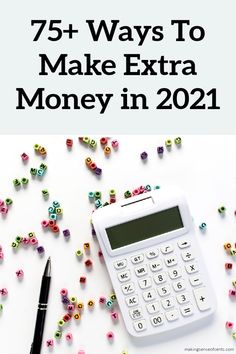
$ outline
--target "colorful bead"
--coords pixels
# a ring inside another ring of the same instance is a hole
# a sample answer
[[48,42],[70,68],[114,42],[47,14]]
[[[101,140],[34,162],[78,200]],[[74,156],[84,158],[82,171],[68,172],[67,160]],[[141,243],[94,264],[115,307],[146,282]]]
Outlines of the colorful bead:
[[13,243],[11,244],[12,248],[16,249],[17,247],[18,249],[19,244],[15,242],[11,242]]
[[70,236],[70,230],[69,229],[65,229],[64,231],[63,229],[63,234],[65,238],[69,238]]
[[53,203],[52,203],[54,208],[59,208],[60,207],[60,203],[57,201],[53,201]]
[[46,220],[42,220],[41,225],[43,225],[41,226],[45,228],[49,226],[49,221]]
[[71,139],[67,139],[66,142],[67,147],[70,148],[73,146],[73,140]]
[[112,312],[111,315],[112,320],[116,322],[117,321],[118,321],[119,316],[117,312]]
[[159,187],[161,186],[157,185],[155,187],[154,185],[154,190],[157,190],[161,188]]
[[59,330],[55,332],[54,337],[56,339],[60,339],[62,336],[62,331],[59,331]]
[[62,302],[64,305],[68,305],[70,302],[69,298],[66,296],[62,296]]
[[233,328],[233,324],[234,326],[233,322],[227,321],[225,325],[226,327],[227,328],[231,328],[229,329]]
[[79,320],[81,316],[80,315],[79,313],[75,313],[73,316],[75,320]]
[[89,169],[96,170],[97,166],[96,163],[92,162],[89,167],[91,168]]
[[58,233],[60,231],[58,226],[56,225],[55,224],[52,228],[53,233]]
[[108,143],[108,139],[106,137],[102,137],[100,140],[101,145],[106,145]]
[[113,189],[112,188],[109,192],[109,196],[111,197],[115,197],[116,195],[116,191]]
[[117,140],[112,140],[111,144],[114,149],[117,149],[119,146],[119,144]]
[[113,301],[111,300],[107,300],[106,303],[106,307],[110,309],[111,308],[113,307]]
[[112,204],[116,202],[116,197],[111,197],[110,200],[110,204]]
[[38,151],[39,150],[41,146],[39,144],[35,144],[33,148],[34,148],[35,151]]
[[236,289],[236,280],[234,280],[233,279],[232,284]]
[[93,160],[89,157],[88,156],[85,160],[86,165],[89,166],[91,165],[92,161]]
[[92,267],[93,264],[91,260],[89,259],[88,259],[84,262],[86,267],[88,268]]
[[111,151],[111,148],[108,146],[107,145],[104,149],[105,156],[106,155],[110,155]]
[[145,151],[141,153],[140,156],[142,160],[146,160],[148,156],[147,151],[146,153]]
[[42,194],[44,198],[47,198],[49,195],[49,193],[47,189],[43,189],[45,190],[42,190]]
[[207,226],[206,223],[205,224],[204,222],[200,224],[199,227],[200,230],[205,231]]
[[157,150],[158,155],[163,155],[164,151],[164,147],[163,146],[159,146],[158,145]]
[[3,309],[3,306],[4,305],[0,304],[0,313]]
[[90,138],[88,137],[83,137],[83,142],[87,144],[91,143],[90,142]]
[[51,213],[49,217],[50,220],[57,220],[57,214],[53,213]]
[[53,347],[54,345],[54,340],[52,339],[50,339],[46,341],[47,348],[48,347]]
[[236,290],[234,290],[230,289],[229,292],[229,296],[236,296]]
[[73,337],[72,333],[67,333],[65,336],[66,340],[69,342],[71,342],[73,339]]
[[70,300],[72,304],[73,304],[77,302],[77,297],[73,296],[71,298],[70,296]]
[[12,204],[13,202],[13,200],[9,198],[6,198],[5,201],[6,205],[8,206]]
[[73,304],[68,304],[67,309],[67,311],[72,312],[74,311],[75,307]]
[[22,241],[23,245],[28,245],[30,243],[30,239],[26,237],[23,237]]
[[177,145],[181,145],[182,141],[181,137],[178,137],[174,139],[175,144]]
[[56,208],[55,212],[56,210],[56,215],[62,215],[63,213],[63,209],[61,208]]
[[62,288],[60,292],[61,296],[67,296],[68,292],[69,291],[65,288]]
[[34,237],[30,239],[30,244],[33,245],[33,246],[38,244],[38,239],[35,237]]
[[96,208],[100,208],[102,205],[102,203],[100,199],[97,199],[95,202],[95,206]]
[[152,189],[150,185],[146,185],[145,187],[146,191],[151,191]]
[[37,169],[35,168],[31,168],[30,170],[30,174],[33,176],[35,176],[37,173]]
[[102,169],[97,167],[96,166],[95,173],[96,175],[100,176],[102,173]]
[[115,302],[117,299],[116,295],[114,293],[110,295],[110,300],[111,298],[112,302]]
[[0,261],[4,260],[4,254],[1,250],[0,253]]
[[77,303],[77,307],[79,310],[83,310],[84,306],[83,302],[79,302]]
[[21,269],[20,269],[16,271],[16,275],[18,279],[22,279],[24,276],[24,271]]
[[140,194],[138,187],[137,189],[133,190],[132,195],[135,196]]
[[221,214],[224,214],[226,210],[227,209],[223,206],[222,206],[218,208],[218,212]]
[[0,295],[5,296],[9,295],[8,294],[8,290],[6,288],[2,288],[1,290],[0,288]]
[[89,146],[94,149],[96,148],[97,144],[97,142],[96,141],[92,139],[89,143]]
[[15,239],[15,240],[17,243],[21,243],[23,239],[21,236],[17,236]]
[[63,320],[59,320],[58,322],[58,326],[61,327],[63,327],[65,323],[65,321]]
[[41,163],[39,168],[45,171],[47,170],[47,165],[43,163]]
[[14,179],[13,182],[14,186],[17,187],[21,185],[21,183],[19,179]]
[[86,282],[86,277],[85,276],[81,276],[79,281],[80,281],[81,284],[85,284]]
[[172,141],[169,139],[168,138],[165,142],[165,144],[167,148],[171,148],[172,145]]
[[236,332],[233,332],[232,335],[233,338],[236,339]]
[[45,250],[43,246],[38,246],[36,249],[39,255],[42,255],[45,251]]
[[99,303],[101,304],[105,304],[106,302],[106,298],[104,296],[100,296],[99,299]]
[[56,225],[54,220],[50,220],[48,221],[48,225],[51,229],[52,228]]
[[39,149],[39,153],[42,155],[46,155],[46,153],[47,153],[45,148],[44,147],[40,147]]
[[0,208],[0,212],[4,215],[6,215],[8,212],[8,208],[3,206],[3,207]]
[[233,265],[232,263],[225,263],[225,269],[232,269]]
[[83,253],[80,249],[76,251],[76,256],[80,258],[83,256]]
[[96,199],[101,199],[102,193],[99,191],[95,191],[94,194],[95,199],[98,200]]
[[230,250],[232,246],[231,243],[225,243],[224,246],[225,251],[226,250]]
[[91,199],[95,198],[94,197],[94,192],[89,192],[88,194],[88,198]]
[[84,250],[87,252],[91,251],[90,250],[90,243],[87,242],[83,244]]
[[236,249],[235,248],[231,248],[230,251],[230,253],[232,256],[236,256]]
[[38,169],[37,172],[37,176],[42,177],[44,174],[45,170],[41,169]]
[[67,314],[63,316],[63,320],[66,324],[66,322],[70,321],[71,317],[71,316],[68,312]]
[[88,306],[89,308],[93,308],[95,304],[96,303],[92,300],[89,300],[88,302]]
[[106,335],[107,339],[109,340],[113,340],[114,338],[114,333],[111,331],[109,331]]
[[132,196],[132,194],[128,189],[124,194],[124,196],[126,199]]
[[30,158],[29,157],[26,153],[22,153],[21,155],[22,161],[26,161]]

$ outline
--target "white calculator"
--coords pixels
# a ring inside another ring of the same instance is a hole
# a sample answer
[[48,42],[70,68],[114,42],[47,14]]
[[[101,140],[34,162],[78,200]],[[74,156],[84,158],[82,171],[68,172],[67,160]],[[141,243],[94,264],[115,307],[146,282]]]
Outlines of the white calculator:
[[214,312],[216,304],[214,293],[195,237],[192,220],[185,198],[179,190],[167,188],[144,193],[96,210],[93,214],[93,222],[98,239],[127,330],[132,336],[139,337],[155,334],[159,334],[198,322],[203,321]]

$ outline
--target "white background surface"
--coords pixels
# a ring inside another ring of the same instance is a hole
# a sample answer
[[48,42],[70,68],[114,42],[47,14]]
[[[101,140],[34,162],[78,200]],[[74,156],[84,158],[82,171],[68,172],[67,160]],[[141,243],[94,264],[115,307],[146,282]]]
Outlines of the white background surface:
[[[68,152],[65,142],[67,137],[59,136],[2,136],[0,142],[1,153],[0,158],[1,169],[0,178],[0,200],[10,196],[14,202],[6,218],[0,217],[0,243],[4,247],[5,259],[0,266],[0,288],[7,287],[10,295],[5,299],[0,299],[5,308],[0,316],[0,333],[1,353],[29,353],[33,334],[41,277],[47,257],[52,256],[52,280],[42,353],[48,353],[44,340],[52,337],[57,327],[57,322],[64,313],[60,300],[60,288],[67,287],[70,293],[86,303],[91,298],[97,301],[94,310],[90,312],[86,306],[80,323],[71,322],[63,333],[72,332],[75,338],[70,347],[64,337],[54,348],[54,353],[77,353],[79,349],[84,349],[87,354],[119,354],[126,348],[130,354],[148,353],[184,353],[184,347],[235,347],[236,343],[224,328],[226,320],[236,321],[235,304],[227,295],[232,279],[236,278],[235,268],[229,275],[224,271],[224,262],[232,260],[224,253],[223,244],[227,241],[235,242],[236,217],[234,216],[236,187],[236,178],[235,157],[236,151],[235,136],[219,137],[183,136],[183,148],[177,149],[174,145],[171,152],[165,152],[162,160],[157,156],[156,145],[163,145],[167,136],[126,136],[116,137],[120,143],[119,150],[106,159],[99,144],[95,152],[79,143],[75,136],[73,149]],[[209,326],[192,333],[184,333],[180,336],[170,336],[166,341],[159,339],[137,343],[132,340],[126,332],[122,319],[114,326],[107,310],[99,307],[98,300],[100,295],[108,296],[112,289],[105,267],[97,257],[98,245],[91,235],[89,222],[92,208],[87,196],[89,191],[101,190],[103,194],[103,203],[108,199],[108,193],[111,188],[116,189],[118,198],[122,198],[123,192],[147,184],[164,186],[173,183],[182,188],[187,196],[196,227],[196,233],[218,298],[218,307],[214,320]],[[58,223],[61,230],[68,228],[71,233],[71,239],[66,243],[61,231],[59,238],[41,229],[40,221],[47,218],[47,209],[54,200],[59,200],[64,211],[63,217]],[[24,235],[33,230],[46,251],[42,260],[32,248],[21,248],[15,253],[11,248],[11,243],[17,235]],[[36,142],[45,147],[48,153],[44,161],[48,166],[48,171],[42,180],[30,178],[29,168],[40,166],[42,158],[34,153],[33,146]],[[95,265],[90,273],[86,271],[83,262],[79,262],[74,252],[86,242],[91,242],[91,257]],[[85,167],[84,160],[88,155],[104,170],[100,180]],[[29,186],[16,191],[13,186],[12,179],[26,177],[30,179]],[[22,282],[17,281],[15,271],[20,268],[24,270],[25,276]],[[107,342],[106,333],[111,330],[116,334],[113,344]],[[49,189],[50,197],[47,202],[42,198],[41,191],[44,187]],[[88,282],[83,290],[79,283],[79,276],[85,274]],[[148,161],[144,164],[138,155],[144,150],[149,153]],[[217,207],[225,205],[227,209],[224,219],[218,214]],[[198,225],[203,221],[207,223],[207,231],[204,235],[198,229]],[[20,156],[22,152],[28,153],[30,158],[27,164],[23,164]]]

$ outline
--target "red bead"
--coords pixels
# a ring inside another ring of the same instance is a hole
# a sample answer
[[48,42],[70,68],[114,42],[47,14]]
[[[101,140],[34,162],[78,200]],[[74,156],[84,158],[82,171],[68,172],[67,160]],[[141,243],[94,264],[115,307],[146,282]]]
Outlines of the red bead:
[[58,233],[59,231],[59,227],[56,225],[55,224],[52,228],[53,233]]
[[232,269],[233,265],[232,263],[225,263],[225,269]]
[[96,170],[97,166],[93,161],[89,166],[92,170]]
[[49,220],[48,222],[48,226],[52,228],[53,227],[54,227],[56,223],[55,222],[54,220]]
[[85,276],[81,276],[80,279],[80,283],[84,284],[85,282],[86,284],[86,277]]
[[67,139],[66,142],[67,147],[72,147],[73,145],[73,140],[71,139]]
[[68,322],[71,318],[71,316],[69,313],[65,315],[64,316],[63,318],[64,322]]
[[106,137],[102,137],[100,140],[101,145],[106,145],[108,141]]
[[91,267],[93,263],[91,263],[93,262],[89,259],[85,261],[85,266],[87,267]]

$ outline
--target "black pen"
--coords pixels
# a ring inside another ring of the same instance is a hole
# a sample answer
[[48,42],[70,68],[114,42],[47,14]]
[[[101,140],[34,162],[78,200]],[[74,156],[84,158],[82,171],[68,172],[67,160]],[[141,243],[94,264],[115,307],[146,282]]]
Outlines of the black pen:
[[47,261],[42,279],[41,288],[40,292],[38,308],[36,321],[33,342],[31,348],[30,354],[40,354],[43,336],[44,326],[47,308],[48,297],[49,293],[51,277],[51,261],[50,256]]

